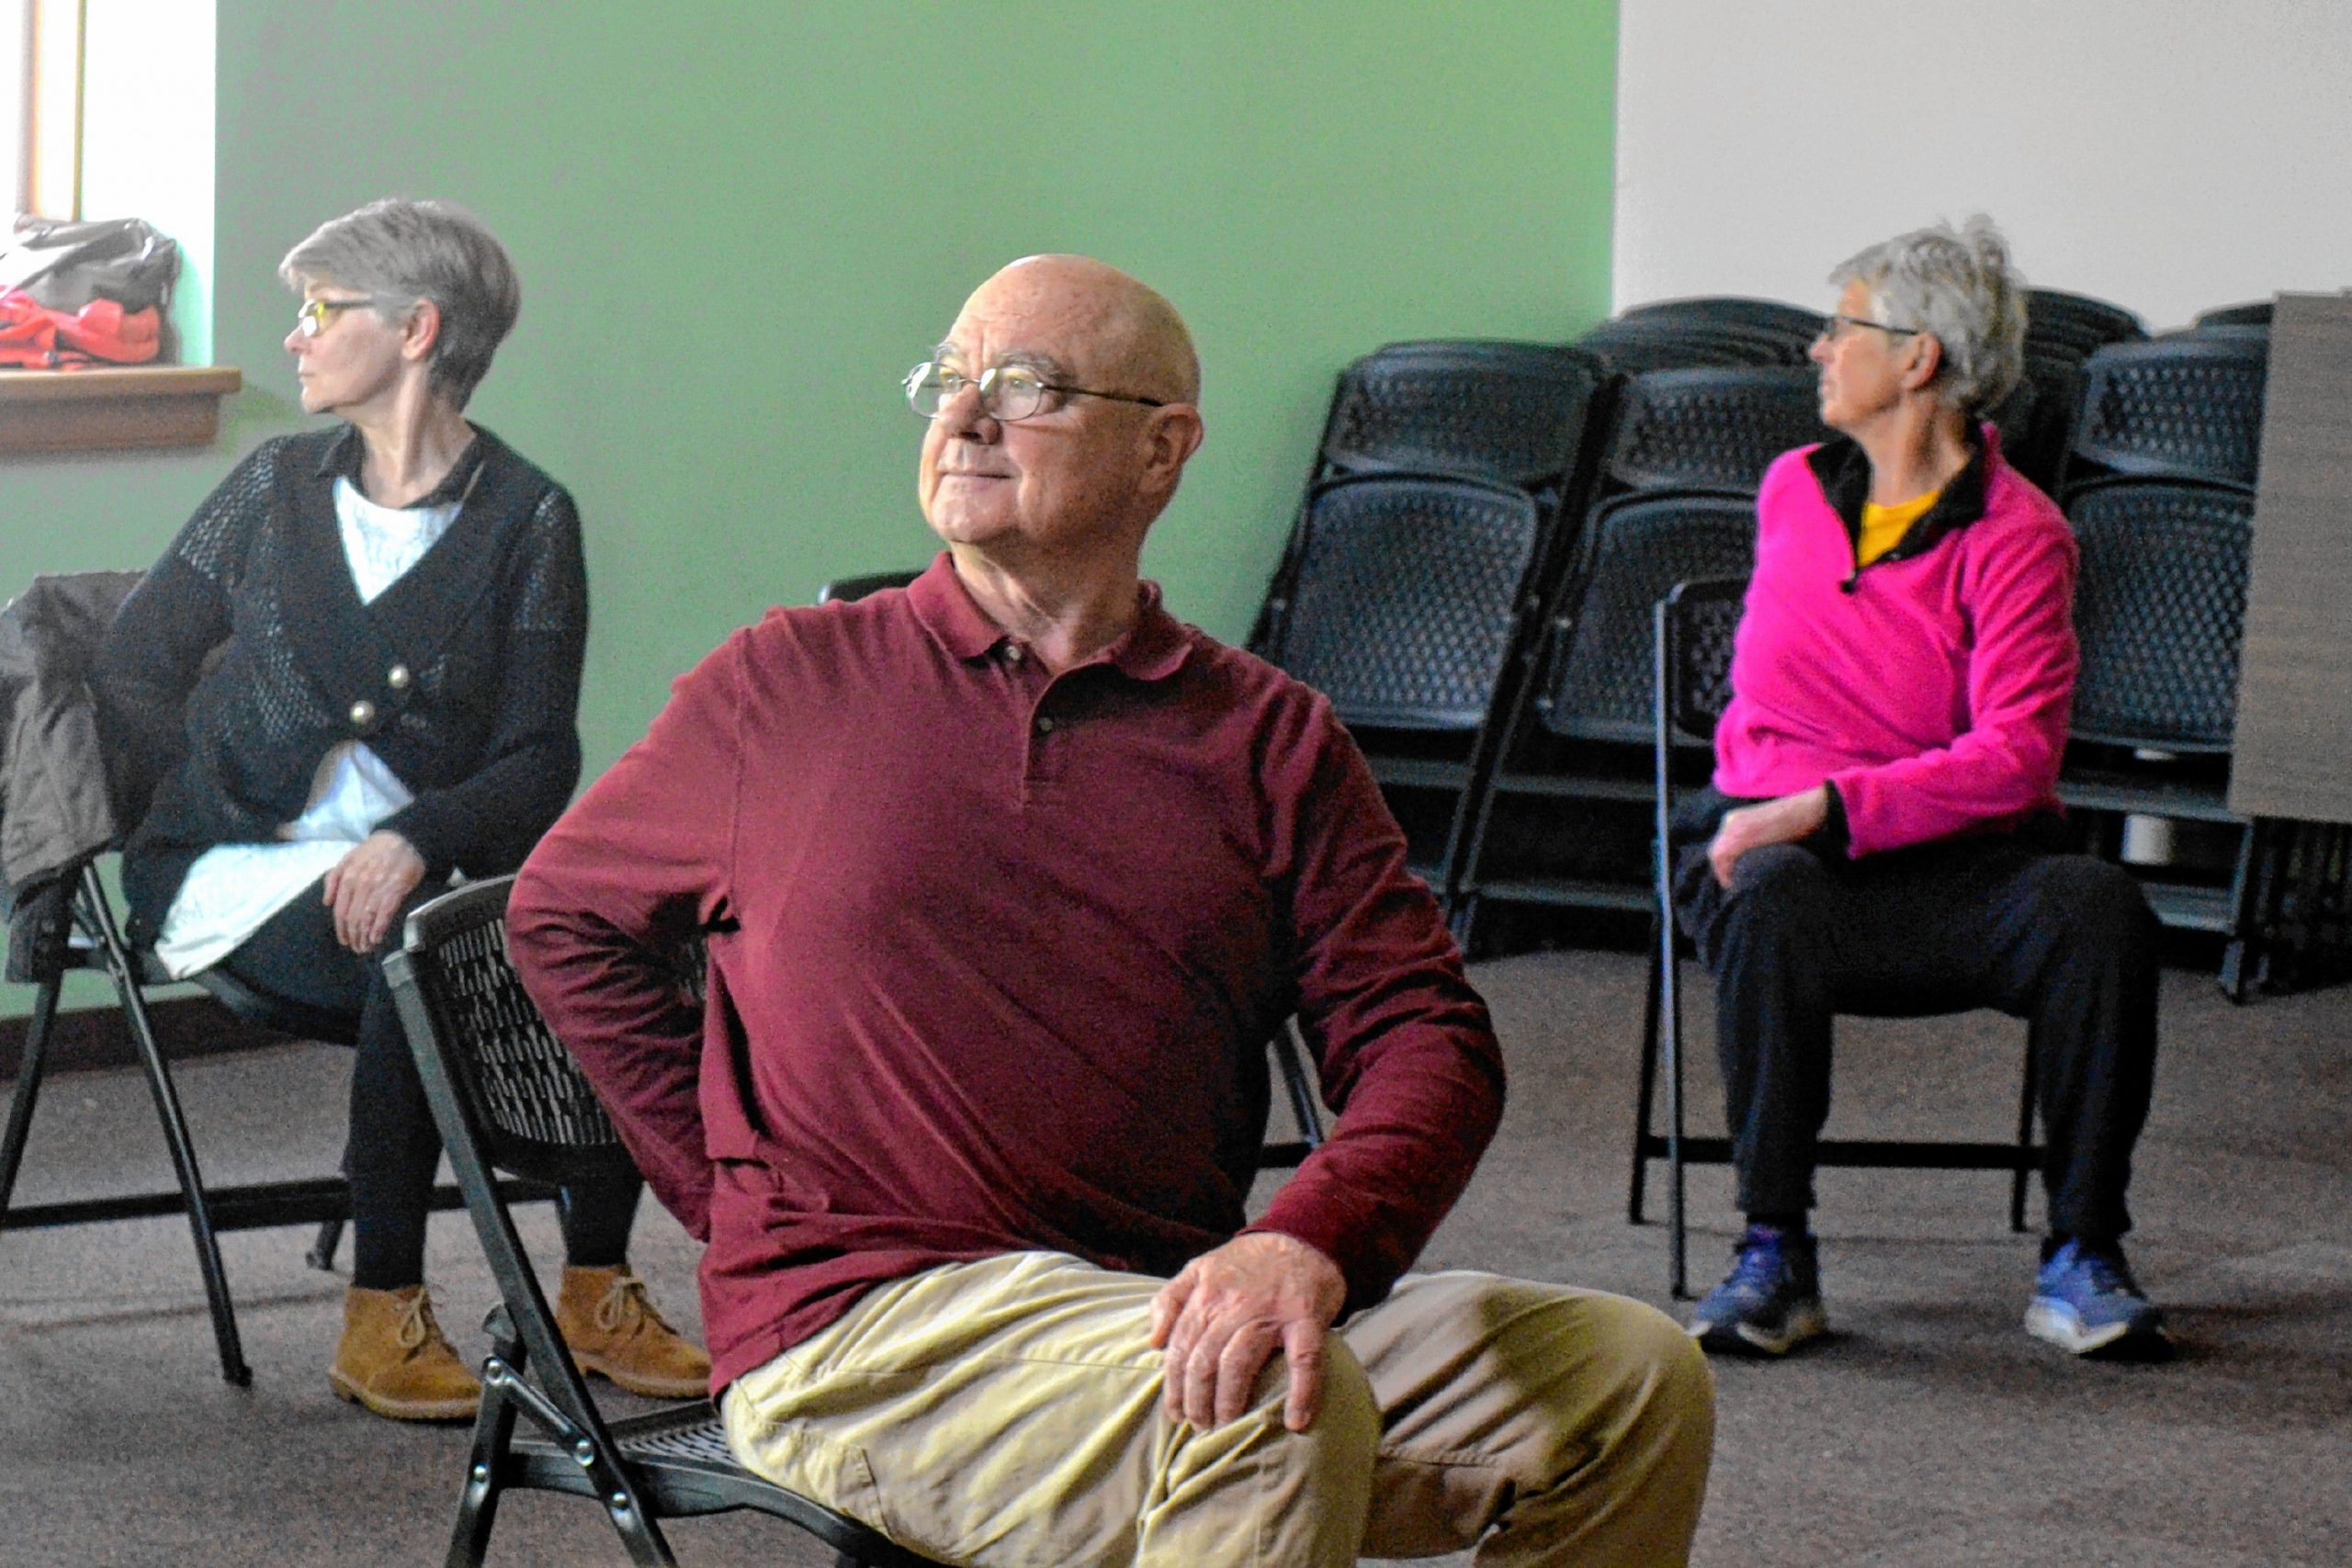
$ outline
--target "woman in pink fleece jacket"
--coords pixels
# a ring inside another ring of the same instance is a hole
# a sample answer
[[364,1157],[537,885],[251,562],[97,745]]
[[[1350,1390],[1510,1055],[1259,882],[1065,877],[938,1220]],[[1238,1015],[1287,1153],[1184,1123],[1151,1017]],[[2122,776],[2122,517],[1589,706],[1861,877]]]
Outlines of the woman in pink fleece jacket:
[[2134,882],[2114,865],[2052,850],[2056,784],[2078,660],[2071,616],[2077,547],[2056,504],[2006,463],[1984,415],[2020,377],[2026,300],[1996,230],[1981,219],[1915,231],[1864,251],[1831,275],[1843,292],[1811,355],[1820,367],[1821,417],[1841,438],[1782,456],[1761,485],[1756,565],[1733,658],[1734,700],[1718,728],[1714,787],[1689,800],[1677,824],[1677,910],[1718,983],[1718,1037],[1746,1229],[1732,1274],[1697,1307],[1690,1329],[1710,1350],[1780,1354],[1826,1329],[1808,1224],[1816,1140],[1827,1111],[1835,1011],[1911,1013],[1987,1005],[2031,1021],[2044,1125],[2051,1232],[2025,1320],[2030,1332],[2080,1355],[2147,1356],[2167,1348],[2160,1316],[2133,1281],[2120,1252],[2131,1150],[2147,1113],[2155,1040],[2155,923]]

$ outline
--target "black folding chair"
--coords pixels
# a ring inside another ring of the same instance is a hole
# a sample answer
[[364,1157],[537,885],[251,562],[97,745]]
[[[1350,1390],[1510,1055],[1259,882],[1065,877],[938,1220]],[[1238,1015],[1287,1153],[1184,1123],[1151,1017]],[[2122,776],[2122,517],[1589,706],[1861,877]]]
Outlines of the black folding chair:
[[2227,793],[2251,549],[2254,497],[2238,486],[2124,478],[2078,487],[2069,507],[2082,556],[2075,620],[2082,657],[2059,793],[2070,808],[2111,819],[2105,850],[2119,851],[2121,817],[2128,815],[2227,825],[2239,840],[2227,883],[2217,886],[2153,874],[2143,881],[2151,905],[2166,926],[2215,932],[2226,939],[2220,982],[2232,1000],[2242,1000],[2262,942],[2264,868],[2286,845],[2282,825],[2248,821],[2229,809]]
[[[1509,712],[1487,786],[1478,802],[1457,896],[1461,925],[1472,925],[1489,902],[1644,912],[1650,904],[1641,854],[1653,788],[1646,758],[1652,696],[1650,616],[1658,598],[1686,578],[1747,574],[1753,563],[1756,519],[1753,499],[1741,495],[1631,492],[1601,504],[1586,531],[1586,550],[1571,587],[1546,625],[1534,659],[1535,671]],[[1503,823],[1507,807],[1542,807],[1535,822]]]
[[2064,347],[2081,357],[2109,344],[2140,341],[2148,335],[2139,316],[2110,302],[2078,294],[2045,288],[2028,290],[2027,338],[2030,345],[2038,344],[2052,348]]
[[[1669,1165],[1668,1213],[1671,1294],[1688,1296],[1685,1172],[1691,1163],[1728,1164],[1733,1156],[1728,1138],[1690,1138],[1685,1133],[1679,964],[1687,942],[1679,934],[1673,908],[1674,848],[1669,834],[1679,772],[1673,764],[1678,750],[1712,750],[1713,728],[1731,698],[1730,659],[1746,585],[1744,577],[1679,583],[1655,605],[1653,620],[1653,759],[1656,804],[1652,859],[1652,937],[1628,1194],[1629,1224],[1643,1224],[1647,1162],[1663,1157]],[[1891,1168],[2000,1169],[2011,1172],[2010,1225],[2023,1232],[2028,1182],[2044,1151],[2032,1141],[2037,1084],[2033,1042],[2028,1037],[2015,1142],[1822,1140],[1815,1147],[1820,1166]],[[1838,1010],[1860,1017],[1905,1018],[1969,1010],[1978,1003],[1942,996],[1839,996]],[[1650,1129],[1661,1068],[1668,1100],[1666,1131]]]
[[1491,722],[1530,628],[1539,616],[1540,570],[1546,538],[1535,499],[1523,492],[1448,478],[1375,475],[1339,479],[1317,489],[1309,504],[1289,602],[1269,622],[1265,656],[1328,696],[1357,738],[1408,830],[1427,820],[1414,845],[1415,867],[1450,909],[1454,869],[1488,760]]
[[426,905],[409,918],[402,951],[387,959],[387,970],[437,1125],[501,1293],[488,1325],[493,1347],[483,1367],[484,1393],[447,1562],[463,1568],[481,1562],[502,1496],[513,1489],[549,1490],[593,1499],[612,1522],[634,1563],[674,1563],[661,1520],[750,1507],[788,1521],[832,1548],[843,1568],[922,1568],[929,1562],[862,1524],[753,1474],[732,1459],[714,1409],[706,1400],[610,1423],[600,1414],[564,1342],[492,1173],[498,1169],[556,1185],[628,1168],[629,1158],[587,1082],[545,1025],[505,956],[504,913],[511,878],[473,884]]
[[921,570],[899,570],[875,573],[834,580],[821,585],[814,602],[819,604],[859,600],[882,590],[906,587],[921,575]]
[[1797,367],[1805,364],[1811,338],[1799,339],[1787,330],[1727,320],[1706,320],[1677,316],[1622,316],[1596,325],[1576,341],[1577,346],[1620,374],[1630,375],[1666,368],[1749,366]]

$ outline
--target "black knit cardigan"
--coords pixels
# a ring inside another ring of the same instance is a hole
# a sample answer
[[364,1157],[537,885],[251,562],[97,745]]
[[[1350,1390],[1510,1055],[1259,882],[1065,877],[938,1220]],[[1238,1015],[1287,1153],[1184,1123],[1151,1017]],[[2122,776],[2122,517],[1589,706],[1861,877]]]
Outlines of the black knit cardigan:
[[426,862],[428,882],[511,873],[568,803],[582,767],[576,713],[588,617],[578,514],[566,491],[484,430],[424,505],[463,500],[458,517],[415,565],[369,604],[361,604],[343,548],[333,497],[337,478],[356,478],[364,448],[348,426],[265,441],[206,500],[119,612],[101,649],[96,680],[104,736],[115,757],[122,819],[140,822],[125,847],[124,877],[134,942],[153,942],[192,862],[216,844],[266,841],[305,808],[319,761],[337,741],[364,740],[415,795],[380,826],[405,838]]

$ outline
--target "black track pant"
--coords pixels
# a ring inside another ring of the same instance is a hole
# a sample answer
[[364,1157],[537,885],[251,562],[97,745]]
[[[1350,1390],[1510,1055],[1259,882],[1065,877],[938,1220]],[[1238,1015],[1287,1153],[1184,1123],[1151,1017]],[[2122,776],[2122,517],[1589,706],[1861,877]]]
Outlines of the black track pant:
[[[442,1146],[383,973],[380,957],[397,948],[407,912],[444,888],[422,889],[409,900],[377,954],[362,957],[338,944],[320,883],[309,887],[220,962],[220,967],[266,992],[358,1021],[344,1170],[352,1190],[355,1285],[390,1290],[421,1282],[429,1197]],[[569,1262],[588,1267],[622,1263],[641,1184],[632,1173],[618,1182],[565,1190],[560,1207]]]
[[1728,890],[1716,884],[1696,835],[1676,856],[1677,912],[1717,982],[1717,1034],[1742,1209],[1750,1215],[1798,1215],[1812,1207],[1816,1142],[1829,1108],[1833,1015],[1838,1011],[1905,1015],[1987,1006],[2030,1022],[2047,1148],[2044,1168],[2052,1235],[2110,1243],[2130,1228],[2125,1199],[2132,1147],[2145,1122],[2152,1089],[2156,1016],[2156,921],[2129,874],[2086,855],[2048,853],[2007,837],[1961,838],[1855,860],[1785,844],[1742,856]]

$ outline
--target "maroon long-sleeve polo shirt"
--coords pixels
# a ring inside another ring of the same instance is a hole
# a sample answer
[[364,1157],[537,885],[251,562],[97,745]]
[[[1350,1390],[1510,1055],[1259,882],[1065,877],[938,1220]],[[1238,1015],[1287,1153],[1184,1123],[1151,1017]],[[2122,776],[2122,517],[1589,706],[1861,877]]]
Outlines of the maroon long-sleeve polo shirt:
[[[944,556],[907,592],[767,615],[684,676],[649,733],[591,788],[531,855],[510,904],[509,945],[535,998],[598,1088],[658,1197],[707,1244],[701,1289],[718,1386],[828,1324],[867,1287],[941,1263],[1038,1247],[1163,1276],[1239,1231],[1268,1100],[1264,1041],[1295,1010],[1337,1122],[1256,1226],[1305,1239],[1340,1262],[1355,1308],[1382,1296],[1459,1194],[1498,1118],[1504,1075],[1487,1016],[1359,753],[1321,697],[1263,662],[1173,620],[1148,587],[1139,624],[1097,659],[1054,677],[977,609]],[[711,931],[708,1008],[697,1016],[650,953],[699,928]]]

